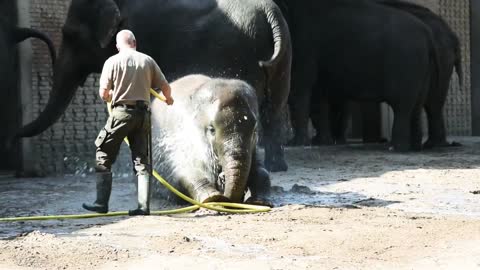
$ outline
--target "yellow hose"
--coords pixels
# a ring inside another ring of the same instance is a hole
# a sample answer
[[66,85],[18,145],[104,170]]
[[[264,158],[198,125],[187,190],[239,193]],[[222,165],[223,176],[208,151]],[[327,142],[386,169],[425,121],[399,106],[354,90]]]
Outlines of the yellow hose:
[[[261,206],[237,203],[217,202],[203,203],[196,201],[182,193],[173,187],[154,170],[153,171],[153,176],[169,190],[184,200],[192,204],[192,206],[177,209],[156,211],[151,211],[150,215],[163,215],[184,213],[196,210],[200,208],[204,208],[220,212],[233,213],[252,213],[267,212],[271,210],[271,208],[267,206]],[[101,217],[128,216],[128,211],[122,211],[118,212],[111,212],[104,214],[90,214],[68,215],[35,216],[23,217],[0,218],[0,222],[38,221],[46,220],[77,219],[81,219]],[[165,102],[165,98],[152,89],[150,89],[150,93],[157,98]],[[110,103],[108,103],[108,109],[110,115],[111,111]],[[127,138],[125,138],[125,142],[129,144]]]

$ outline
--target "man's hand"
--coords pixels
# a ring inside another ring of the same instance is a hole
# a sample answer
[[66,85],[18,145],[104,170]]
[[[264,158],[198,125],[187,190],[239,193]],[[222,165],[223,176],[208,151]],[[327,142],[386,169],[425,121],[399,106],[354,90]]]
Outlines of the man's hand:
[[110,102],[112,98],[113,92],[112,90],[102,89],[100,89],[100,93],[99,93],[101,98],[106,102]]
[[166,97],[165,103],[168,105],[172,105],[174,103],[174,99],[170,96],[168,97]]

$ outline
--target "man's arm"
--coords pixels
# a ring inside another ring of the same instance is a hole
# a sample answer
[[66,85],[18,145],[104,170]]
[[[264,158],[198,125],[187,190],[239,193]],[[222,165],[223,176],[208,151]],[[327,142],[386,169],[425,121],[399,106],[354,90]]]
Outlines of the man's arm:
[[174,101],[171,95],[171,88],[167,81],[165,79],[164,82],[160,88],[162,92],[162,93],[166,99],[166,101],[165,101],[168,105],[172,105]]
[[112,98],[112,93],[113,93],[112,89],[113,85],[113,81],[111,68],[108,59],[104,64],[103,68],[99,83],[99,94],[102,99],[106,102],[110,102]]
[[156,63],[157,62],[153,62],[153,66],[154,66],[153,70],[152,81],[152,88],[155,89],[159,88],[165,98],[165,102],[169,105],[172,105],[174,101],[171,95],[171,88],[169,84],[164,75],[159,67]]

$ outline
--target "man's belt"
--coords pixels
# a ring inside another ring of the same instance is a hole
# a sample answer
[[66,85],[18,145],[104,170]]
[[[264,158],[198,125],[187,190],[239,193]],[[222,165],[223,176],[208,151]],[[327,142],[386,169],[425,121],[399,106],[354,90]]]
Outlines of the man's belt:
[[145,101],[135,101],[135,104],[117,103],[114,104],[113,107],[114,108],[118,107],[128,109],[145,109],[145,110],[149,108],[149,106],[147,102]]

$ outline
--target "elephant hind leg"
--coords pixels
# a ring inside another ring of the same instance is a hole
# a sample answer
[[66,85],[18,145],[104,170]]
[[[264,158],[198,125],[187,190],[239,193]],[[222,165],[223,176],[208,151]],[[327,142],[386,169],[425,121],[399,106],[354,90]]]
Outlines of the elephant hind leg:
[[446,135],[444,122],[443,111],[440,110],[429,104],[425,106],[425,111],[427,115],[428,123],[428,138],[424,145],[427,149],[435,147],[447,146],[449,145],[446,139]]
[[419,105],[414,108],[414,109],[411,114],[411,120],[410,133],[411,131],[410,140],[410,144],[411,150],[415,151],[419,151],[422,150],[423,131],[422,126],[421,119],[421,115],[422,107]]
[[314,145],[334,145],[334,140],[332,134],[333,127],[337,127],[331,123],[335,123],[335,120],[332,120],[332,104],[328,103],[325,98],[317,97],[319,98],[315,98],[315,102],[312,102],[311,106],[310,115],[311,121],[316,133],[311,143]]
[[411,142],[410,140],[411,134],[411,109],[406,108],[402,104],[398,105],[391,105],[394,113],[394,118],[392,132],[392,138],[390,150],[393,150],[399,152],[405,152],[410,150],[410,146]]
[[269,171],[275,172],[280,171],[288,171],[288,165],[285,160],[283,144],[286,140],[285,136],[286,134],[286,101],[272,99],[270,101],[262,103],[262,114],[261,119],[263,130],[263,142],[265,150],[265,165]]

